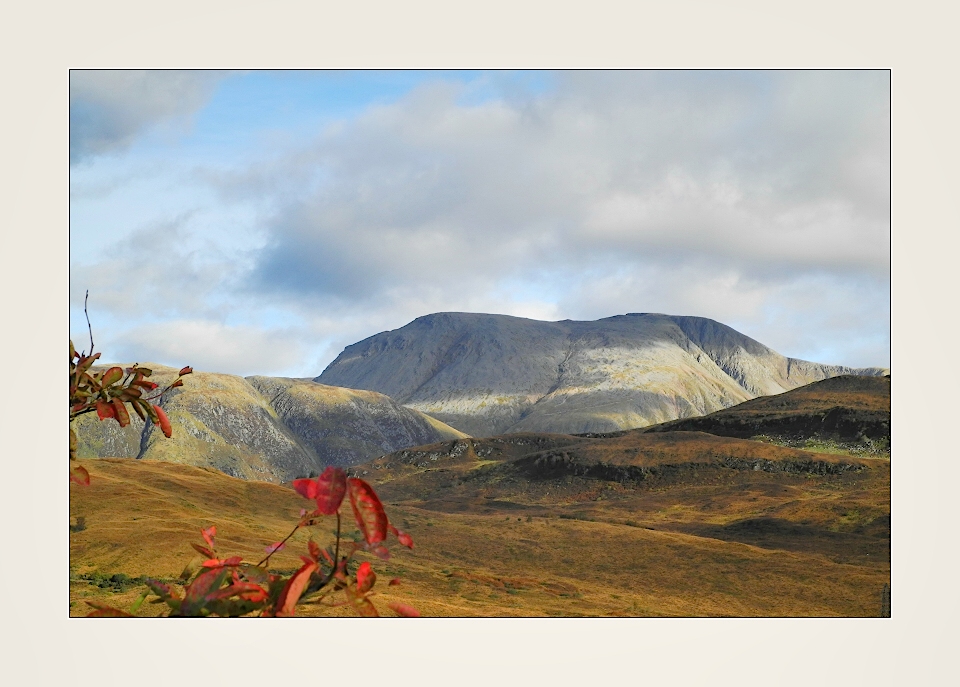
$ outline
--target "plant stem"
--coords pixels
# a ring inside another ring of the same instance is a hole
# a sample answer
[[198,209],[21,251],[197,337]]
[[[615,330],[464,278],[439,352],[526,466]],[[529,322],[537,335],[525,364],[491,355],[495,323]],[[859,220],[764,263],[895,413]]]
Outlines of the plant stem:
[[88,329],[90,340],[90,353],[92,356],[94,345],[91,326],[87,308],[87,304],[89,293],[88,289],[85,294],[84,309],[86,320],[88,325]]
[[281,548],[282,545],[286,543],[300,527],[301,525],[299,522],[288,535],[263,559],[257,564],[257,568],[258,567],[264,566],[269,560],[272,555]]

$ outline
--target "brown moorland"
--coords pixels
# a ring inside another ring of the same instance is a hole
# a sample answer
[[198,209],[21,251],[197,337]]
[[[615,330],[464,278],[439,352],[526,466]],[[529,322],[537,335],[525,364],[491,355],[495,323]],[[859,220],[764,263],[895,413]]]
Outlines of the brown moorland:
[[[716,414],[737,431],[768,430],[785,421],[792,427],[788,441],[844,437],[822,422],[831,413],[862,423],[838,455],[696,431],[680,422],[606,435],[520,434],[450,441],[393,453],[351,470],[375,484],[393,521],[416,538],[413,552],[397,546],[391,561],[374,563],[382,580],[401,575],[401,587],[383,587],[380,607],[393,600],[415,604],[425,615],[444,616],[676,616],[878,616],[883,586],[890,581],[890,461],[874,457],[868,425],[877,420],[881,439],[889,437],[889,378],[857,378],[828,380],[776,396],[757,399]],[[236,479],[213,470],[156,461],[106,459],[83,461],[93,475],[90,487],[71,486],[71,615],[86,614],[85,599],[98,599],[119,606],[132,603],[142,588],[129,579],[144,575],[174,578],[194,554],[189,542],[198,540],[199,529],[216,523],[221,550],[259,561],[265,545],[285,537],[305,502],[286,486]],[[309,533],[301,532],[272,560],[277,568],[293,570]],[[302,615],[342,614],[346,612],[307,605]],[[145,605],[140,612],[157,613],[162,607]],[[324,543],[331,533],[320,531],[315,538]]]
[[[877,616],[883,585],[889,583],[889,462],[815,453],[758,442],[694,433],[645,434],[638,431],[600,438],[532,434],[460,440],[400,451],[351,470],[375,484],[394,523],[414,535],[414,551],[396,547],[390,562],[374,562],[382,581],[400,575],[402,585],[381,589],[380,607],[393,600],[414,604],[427,616]],[[304,502],[292,490],[278,485],[246,481],[191,466],[124,459],[85,460],[92,477],[90,487],[71,487],[71,614],[86,614],[84,599],[103,599],[120,607],[133,602],[142,587],[126,585],[121,575],[175,577],[194,554],[188,543],[197,541],[200,527],[216,524],[221,550],[259,561],[265,545],[285,537]],[[278,569],[293,569],[309,534],[300,532],[273,561]],[[328,615],[332,610],[306,605],[301,615]],[[146,605],[140,611],[156,613],[161,607]],[[314,535],[324,543],[329,532]]]
[[[871,377],[844,375],[816,382],[779,394],[756,398],[726,409],[703,416],[676,420],[645,428],[649,432],[700,431],[718,435],[746,438],[761,435],[791,440],[820,438],[849,443],[853,440],[872,448],[889,449],[891,376]],[[860,453],[865,446],[857,446]]]

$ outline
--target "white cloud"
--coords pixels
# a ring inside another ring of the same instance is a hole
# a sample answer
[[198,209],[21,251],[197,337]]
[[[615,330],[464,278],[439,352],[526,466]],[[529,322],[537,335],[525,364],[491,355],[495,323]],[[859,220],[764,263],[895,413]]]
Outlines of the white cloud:
[[128,361],[159,362],[174,365],[190,365],[198,370],[242,375],[259,374],[281,374],[304,357],[305,352],[296,336],[286,329],[268,329],[250,326],[233,326],[208,320],[172,320],[164,322],[137,326],[105,342],[105,347],[110,349],[118,360]]
[[197,111],[207,101],[222,73],[210,71],[120,70],[72,70],[70,74],[70,154],[71,164],[92,156],[124,149],[130,145],[137,135],[156,123],[175,121],[183,127],[183,119]]
[[[303,352],[289,367],[299,375],[316,375],[345,345],[428,313],[447,310],[503,313],[545,319],[592,319],[628,312],[661,312],[707,316],[729,324],[788,355],[857,366],[888,364],[889,224],[889,86],[886,72],[779,72],[775,73],[577,72],[558,75],[553,91],[475,102],[462,100],[466,91],[452,83],[426,84],[394,104],[372,107],[353,121],[341,121],[288,149],[276,149],[246,168],[208,162],[179,183],[216,190],[192,210],[209,218],[228,215],[245,203],[251,208],[245,242],[216,222],[185,219],[177,224],[180,240],[154,252],[155,272],[143,272],[144,284],[124,293],[119,259],[88,262],[75,269],[77,279],[92,282],[118,313],[141,309],[145,320],[171,316],[185,321],[234,322],[253,328],[287,327],[289,350]],[[222,367],[240,364],[225,354]]]

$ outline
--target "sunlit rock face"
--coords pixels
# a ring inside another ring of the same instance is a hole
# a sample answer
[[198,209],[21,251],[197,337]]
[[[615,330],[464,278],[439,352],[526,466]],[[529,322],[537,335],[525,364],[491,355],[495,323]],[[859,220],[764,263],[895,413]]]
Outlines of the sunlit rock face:
[[668,316],[661,314],[629,314],[588,322],[571,321],[545,322],[508,316],[464,313],[440,313],[422,317],[399,329],[382,333],[347,347],[314,381],[326,384],[380,392],[409,407],[428,414],[474,437],[528,431],[572,433],[615,431],[713,412],[761,395],[774,394],[839,374],[880,375],[888,371],[880,368],[855,369],[788,358],[725,325],[705,318]]
[[[122,429],[114,420],[99,421],[94,413],[86,415],[73,422],[79,438],[78,457],[124,457],[175,462],[216,469],[232,476],[280,483],[321,471],[328,465],[353,465],[398,449],[460,437],[465,435],[413,409],[403,407],[381,393],[335,388],[303,379],[238,376],[197,371],[184,379],[184,386],[166,393],[160,403],[171,420],[173,435],[167,439],[154,425],[145,423],[131,413],[131,424]],[[148,363],[155,374],[150,378],[163,386],[177,378],[175,369]]]

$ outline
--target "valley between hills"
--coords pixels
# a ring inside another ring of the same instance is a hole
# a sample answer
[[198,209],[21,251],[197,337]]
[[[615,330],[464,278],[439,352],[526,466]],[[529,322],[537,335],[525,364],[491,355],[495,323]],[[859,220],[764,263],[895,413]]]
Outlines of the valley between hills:
[[[884,587],[890,580],[890,377],[842,375],[691,418],[627,430],[579,433],[516,432],[486,437],[459,436],[387,453],[348,468],[375,486],[392,521],[414,536],[415,549],[393,548],[390,561],[374,563],[382,580],[399,575],[402,585],[383,588],[374,602],[381,607],[391,600],[412,604],[428,616],[878,616]],[[305,502],[286,485],[235,478],[211,468],[157,460],[94,458],[84,461],[92,476],[89,488],[71,484],[70,585],[71,615],[85,615],[85,600],[101,600],[122,607],[132,602],[142,589],[130,580],[145,575],[175,578],[189,559],[200,528],[216,523],[221,546],[250,560],[260,559],[264,546],[285,536]],[[300,533],[272,560],[276,569],[294,569],[308,533]],[[307,605],[298,615],[330,615],[329,609]],[[157,612],[159,607],[146,605],[140,612]]]

